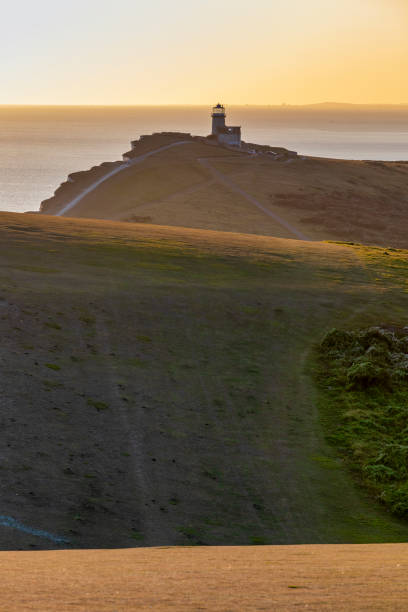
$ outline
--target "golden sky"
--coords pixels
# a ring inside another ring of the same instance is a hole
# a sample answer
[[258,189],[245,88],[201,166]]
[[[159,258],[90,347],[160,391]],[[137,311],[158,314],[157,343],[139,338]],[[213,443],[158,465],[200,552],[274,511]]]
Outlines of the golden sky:
[[229,104],[300,104],[330,101],[361,103],[408,103],[408,0],[185,0],[85,0],[71,0],[67,5],[53,0],[21,0],[3,8],[0,26],[0,51],[2,59],[2,85],[0,89],[0,104],[210,104],[220,99]]

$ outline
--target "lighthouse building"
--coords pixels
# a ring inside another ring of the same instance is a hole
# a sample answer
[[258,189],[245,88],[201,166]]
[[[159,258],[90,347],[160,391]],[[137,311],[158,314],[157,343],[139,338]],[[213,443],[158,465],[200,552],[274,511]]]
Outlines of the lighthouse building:
[[220,144],[228,144],[226,145],[241,147],[241,127],[235,126],[231,127],[226,125],[226,115],[225,106],[218,104],[213,108],[212,115],[212,135],[217,139]]

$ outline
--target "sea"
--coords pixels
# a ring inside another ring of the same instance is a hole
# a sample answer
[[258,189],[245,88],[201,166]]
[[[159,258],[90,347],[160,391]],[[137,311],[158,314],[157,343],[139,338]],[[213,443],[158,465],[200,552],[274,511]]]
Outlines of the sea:
[[[102,162],[119,160],[130,147],[130,141],[137,139],[140,135],[163,131],[181,131],[203,136],[210,132],[210,108],[206,106],[90,107],[0,106],[0,210],[18,212],[37,211],[42,200],[50,197],[71,172],[85,170]],[[243,138],[247,142],[285,147],[304,155],[345,159],[408,160],[408,105],[385,107],[329,105],[303,107],[289,106],[227,106],[227,121],[229,125],[241,125]]]

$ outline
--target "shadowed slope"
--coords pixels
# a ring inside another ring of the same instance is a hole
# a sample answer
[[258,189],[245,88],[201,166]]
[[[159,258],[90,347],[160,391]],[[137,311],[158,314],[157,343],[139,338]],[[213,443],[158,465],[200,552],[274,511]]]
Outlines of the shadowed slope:
[[[224,544],[395,541],[407,540],[408,527],[384,514],[358,492],[326,446],[321,433],[312,385],[304,370],[305,356],[325,330],[348,317],[400,317],[406,310],[407,295],[399,287],[398,279],[378,284],[382,263],[366,269],[355,252],[344,246],[195,230],[23,215],[0,214],[0,235],[3,248],[0,256],[2,420],[3,428],[1,514],[33,529],[46,531],[79,547],[123,547],[174,544]],[[2,549],[59,546],[48,539],[0,524],[0,545]]]

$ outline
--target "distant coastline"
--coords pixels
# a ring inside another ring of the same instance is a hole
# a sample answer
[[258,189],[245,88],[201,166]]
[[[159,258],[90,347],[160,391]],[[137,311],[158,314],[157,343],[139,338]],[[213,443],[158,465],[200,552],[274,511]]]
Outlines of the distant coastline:
[[[157,131],[186,131],[200,135],[208,134],[207,106],[132,107],[94,106],[90,107],[48,106],[0,106],[0,210],[20,212],[39,209],[40,202],[49,197],[68,175],[106,162],[120,159],[131,139],[137,139],[140,135]],[[243,126],[243,139],[248,142],[284,147],[302,154],[343,159],[368,159],[389,161],[408,160],[408,105],[371,106],[327,104],[295,107],[296,106],[229,106],[231,123]]]
[[[397,103],[393,104],[389,103],[355,103],[330,101],[328,102],[321,102],[300,104],[288,103],[273,104],[265,103],[261,104],[245,103],[230,103],[229,108],[270,108],[274,109],[285,108],[292,108],[296,109],[309,108],[318,110],[325,109],[348,109],[352,110],[359,109],[383,109],[388,110],[404,108],[408,109],[408,102]],[[132,108],[136,109],[145,108],[156,108],[160,109],[167,108],[208,108],[212,102],[205,104],[111,104],[107,105],[103,104],[24,104],[16,103],[0,104],[0,109],[10,109],[14,108],[23,109],[39,108],[48,109],[68,109],[99,108],[104,109],[111,108],[115,109],[119,108]]]

